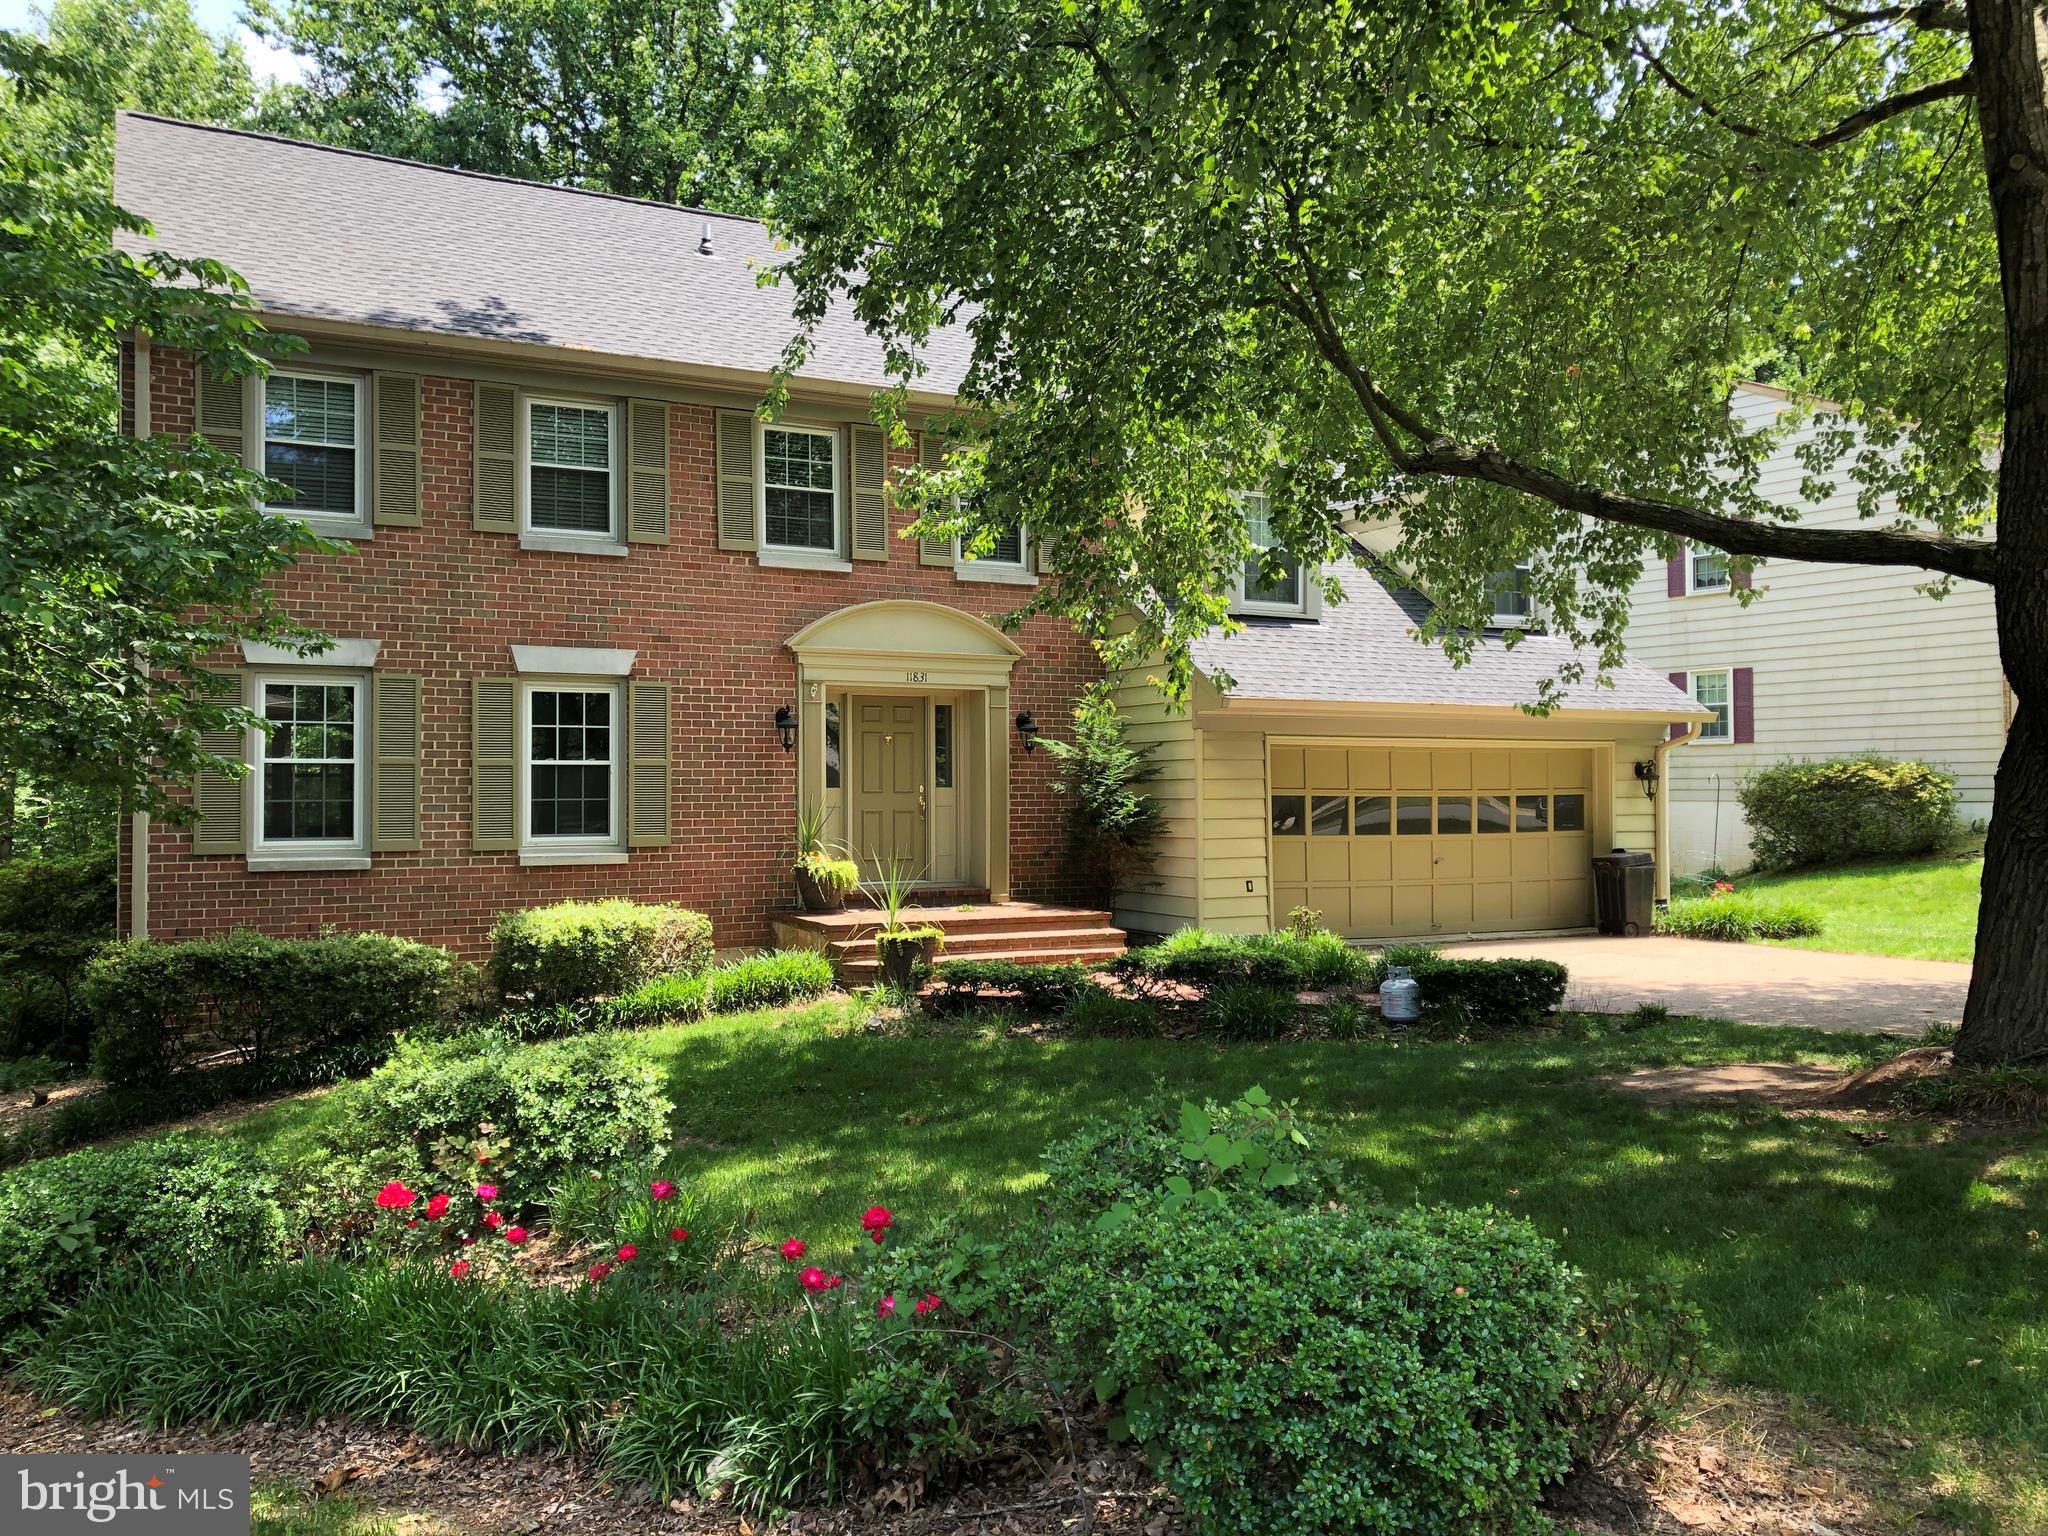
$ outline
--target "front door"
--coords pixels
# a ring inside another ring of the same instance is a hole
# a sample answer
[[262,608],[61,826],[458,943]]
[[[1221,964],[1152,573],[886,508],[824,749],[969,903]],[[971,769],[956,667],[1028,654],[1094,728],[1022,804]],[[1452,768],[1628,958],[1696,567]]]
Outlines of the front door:
[[922,699],[856,696],[852,701],[854,764],[851,805],[855,823],[854,846],[864,877],[872,877],[893,860],[913,879],[927,877],[925,753],[923,735],[925,705]]

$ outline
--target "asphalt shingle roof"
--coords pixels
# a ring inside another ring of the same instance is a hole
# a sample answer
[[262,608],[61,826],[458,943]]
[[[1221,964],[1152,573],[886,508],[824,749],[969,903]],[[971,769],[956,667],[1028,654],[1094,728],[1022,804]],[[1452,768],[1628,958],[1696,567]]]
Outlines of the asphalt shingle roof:
[[[220,259],[242,275],[268,314],[527,343],[650,361],[767,374],[796,330],[787,286],[760,287],[758,273],[787,258],[759,221],[439,167],[275,137],[122,112],[116,122],[115,197],[155,226],[156,239],[123,244]],[[883,348],[842,303],[819,325],[804,378],[876,387],[887,382]],[[917,387],[951,395],[963,377],[971,346],[963,327],[933,337]],[[697,250],[708,229],[712,255]]]
[[[1430,611],[1425,596],[1348,563],[1335,571],[1347,597],[1341,604],[1324,604],[1319,622],[1248,616],[1237,634],[1211,633],[1192,647],[1196,667],[1211,677],[1226,673],[1235,683],[1225,698],[1378,704],[1512,707],[1536,701],[1540,684],[1571,659],[1588,660],[1563,638],[1528,633],[1512,650],[1490,634],[1467,665],[1455,668],[1440,646],[1418,642],[1413,633]],[[1611,686],[1602,686],[1591,677],[1564,688],[1561,709],[1569,713],[1612,712],[1660,714],[1672,719],[1700,717],[1702,710],[1662,674],[1631,662],[1609,673]]]

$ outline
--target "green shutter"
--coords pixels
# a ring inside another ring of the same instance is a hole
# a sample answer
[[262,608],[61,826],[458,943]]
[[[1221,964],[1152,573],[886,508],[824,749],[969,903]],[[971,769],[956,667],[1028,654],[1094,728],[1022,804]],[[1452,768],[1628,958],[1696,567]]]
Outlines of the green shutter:
[[856,424],[849,431],[850,480],[852,500],[851,554],[857,560],[887,561],[889,553],[889,523],[887,485],[886,437],[878,428]]
[[627,540],[633,543],[666,544],[670,542],[669,409],[665,402],[635,399],[628,402],[627,459]]
[[671,840],[671,689],[665,684],[635,682],[629,685],[628,716],[627,843],[630,848],[667,846]]
[[[920,564],[927,566],[950,566],[954,564],[953,540],[949,537],[925,538],[920,541]],[[920,460],[924,468],[935,471],[943,468],[946,454],[944,440],[941,434],[931,429],[920,433]]]
[[372,522],[377,525],[418,527],[421,523],[421,381],[419,376],[382,372],[372,375],[374,434],[374,476],[372,484]]
[[418,851],[421,847],[421,726],[422,678],[379,672],[372,677],[370,793],[370,846],[373,851]]
[[247,379],[222,377],[203,365],[196,365],[196,427],[199,435],[216,448],[255,468],[261,468],[261,455],[249,438],[247,419],[250,388]]
[[755,418],[748,412],[720,411],[716,413],[716,457],[718,548],[727,550],[750,551],[757,549],[755,503]]
[[[248,780],[202,769],[194,783],[194,806],[201,819],[192,826],[192,847],[195,854],[244,854],[248,846]],[[238,728],[201,732],[199,741],[206,752],[231,761],[246,761],[246,733]]]
[[472,848],[477,851],[508,851],[518,847],[516,776],[517,683],[510,679],[477,679],[473,681],[472,714]]
[[478,531],[511,534],[517,531],[516,500],[516,391],[508,385],[477,383],[474,393],[473,458],[473,528]]
[[[1039,539],[1031,539],[1031,557],[1035,570],[1040,574],[1050,574],[1052,570],[1050,562],[1047,542]],[[1024,531],[1029,537],[1029,529]]]

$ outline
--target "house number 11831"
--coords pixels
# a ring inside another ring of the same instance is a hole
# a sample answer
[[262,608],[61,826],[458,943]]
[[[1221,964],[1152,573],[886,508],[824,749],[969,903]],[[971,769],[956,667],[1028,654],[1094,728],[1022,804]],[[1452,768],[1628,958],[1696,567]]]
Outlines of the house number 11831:
[[921,684],[928,681],[928,673],[924,671],[906,671],[906,683]]

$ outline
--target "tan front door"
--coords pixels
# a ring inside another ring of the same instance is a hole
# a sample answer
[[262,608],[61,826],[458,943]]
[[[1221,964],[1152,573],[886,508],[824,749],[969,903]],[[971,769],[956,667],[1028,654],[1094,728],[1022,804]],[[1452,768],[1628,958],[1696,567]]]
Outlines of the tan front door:
[[1592,753],[1585,749],[1460,749],[1347,747],[1273,747],[1271,755],[1271,849],[1276,924],[1298,905],[1317,910],[1334,930],[1356,938],[1425,937],[1579,927],[1591,922]]
[[851,808],[854,816],[854,847],[865,876],[872,876],[893,859],[913,879],[927,876],[925,753],[923,735],[925,708],[923,699],[856,696],[851,700],[853,721],[853,774]]

